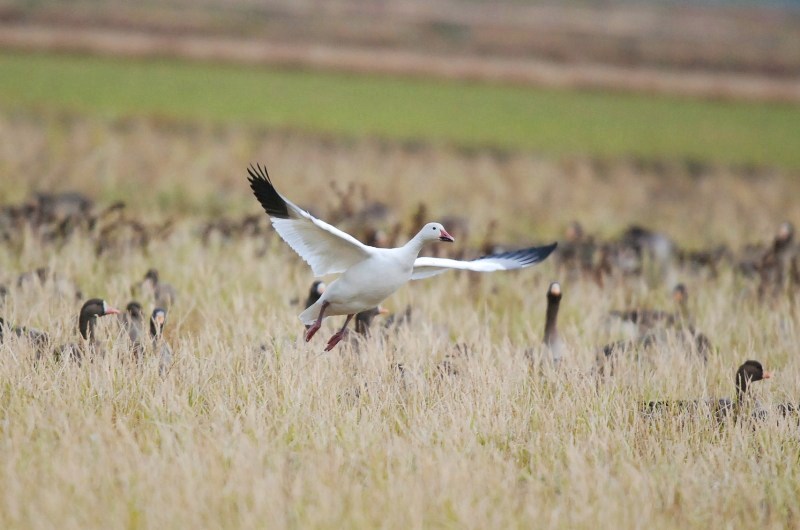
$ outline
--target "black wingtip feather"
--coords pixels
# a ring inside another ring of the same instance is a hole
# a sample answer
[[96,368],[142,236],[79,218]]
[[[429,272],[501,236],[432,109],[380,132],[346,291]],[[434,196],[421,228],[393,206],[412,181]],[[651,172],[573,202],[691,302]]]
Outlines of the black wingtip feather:
[[271,217],[285,219],[289,218],[288,206],[282,197],[277,192],[272,184],[266,168],[256,164],[255,166],[251,164],[248,168],[250,186],[255,196],[266,212]]
[[545,260],[557,247],[557,241],[549,245],[528,248],[496,254],[489,255],[478,258],[478,260],[492,258],[510,259],[524,266],[531,265]]

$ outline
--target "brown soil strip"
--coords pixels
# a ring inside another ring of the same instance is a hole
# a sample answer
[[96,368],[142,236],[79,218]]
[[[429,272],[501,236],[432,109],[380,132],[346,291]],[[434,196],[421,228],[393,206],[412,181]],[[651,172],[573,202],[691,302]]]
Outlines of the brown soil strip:
[[420,76],[462,80],[472,80],[552,88],[617,90],[710,98],[781,102],[800,102],[800,79],[780,79],[748,74],[669,71],[652,68],[630,68],[598,64],[579,65],[521,59],[444,55],[426,55],[415,52],[346,47],[334,47],[310,44],[281,44],[252,39],[186,35],[165,35],[134,31],[108,30],[96,28],[60,28],[36,25],[0,25],[0,47],[15,50],[73,52],[140,58],[155,57],[173,57],[194,60],[309,68],[346,72]]

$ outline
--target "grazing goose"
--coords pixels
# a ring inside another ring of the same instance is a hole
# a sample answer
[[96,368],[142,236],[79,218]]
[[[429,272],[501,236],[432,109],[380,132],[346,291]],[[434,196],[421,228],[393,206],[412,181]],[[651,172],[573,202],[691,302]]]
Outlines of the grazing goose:
[[119,314],[119,319],[129,339],[134,356],[137,361],[142,360],[145,350],[145,341],[144,318],[143,310],[141,305],[134,300],[127,304],[125,312]]
[[550,351],[553,361],[557,364],[561,361],[564,351],[564,344],[558,332],[557,325],[557,319],[562,293],[560,285],[557,281],[550,284],[547,293],[547,303],[546,318],[544,334],[544,343]]
[[684,410],[695,411],[704,405],[708,407],[717,419],[721,421],[732,414],[737,417],[745,408],[751,409],[754,405],[749,402],[747,391],[749,384],[755,382],[771,378],[771,373],[764,370],[760,362],[749,359],[738,368],[735,377],[736,398],[725,398],[706,400],[690,400],[652,401],[643,403],[641,409],[644,414],[650,416],[665,410]]
[[20,338],[27,339],[35,347],[37,357],[41,356],[41,352],[49,343],[49,336],[45,333],[39,330],[22,326],[14,326],[6,323],[4,319],[0,316],[0,343],[3,343],[5,337],[9,334],[13,334]]
[[709,353],[713,350],[710,341],[706,335],[697,331],[691,325],[683,328],[653,329],[633,339],[621,340],[607,344],[597,351],[595,357],[597,373],[601,375],[613,375],[616,366],[620,361],[620,357],[632,353],[638,354],[645,350],[654,348],[674,346],[693,355],[698,356],[703,363],[707,363]]
[[678,312],[670,312],[658,310],[646,309],[637,309],[621,311],[615,310],[610,312],[611,316],[636,325],[640,335],[656,327],[662,326],[667,327],[682,324],[688,322],[689,318],[688,309],[688,292],[685,285],[681,283],[675,286],[672,293],[674,301],[678,308]]
[[177,297],[177,292],[170,284],[161,282],[159,278],[159,274],[157,269],[151,267],[147,272],[142,283],[146,290],[152,294],[156,306],[168,309],[173,305]]
[[305,340],[309,341],[320,328],[324,317],[347,315],[343,327],[329,339],[325,351],[331,351],[345,335],[347,326],[356,313],[375,307],[410,280],[430,277],[452,269],[486,272],[528,267],[545,259],[555,249],[556,244],[483,257],[472,261],[464,261],[417,256],[425,243],[435,241],[454,242],[453,238],[440,223],[428,223],[403,247],[386,249],[367,246],[344,232],[314,217],[280,195],[273,186],[265,168],[251,166],[248,170],[250,186],[255,196],[270,218],[275,230],[310,266],[315,276],[342,273],[340,277],[330,283],[318,301],[302,312],[299,317],[303,324],[312,326],[306,330]]
[[17,278],[17,287],[24,290],[41,290],[46,288],[58,296],[67,299],[79,300],[82,299],[82,292],[76,283],[58,274],[53,272],[47,267],[39,267],[37,269],[20,274]]
[[87,355],[99,352],[100,347],[96,340],[95,333],[96,322],[98,317],[115,314],[120,314],[118,310],[109,306],[104,300],[95,298],[89,300],[83,304],[79,316],[78,328],[81,338],[83,339],[81,343],[71,343],[65,344],[56,349],[54,353],[57,360],[74,358],[73,359],[79,360]]
[[159,372],[162,376],[172,363],[172,351],[170,347],[163,338],[163,329],[166,322],[166,311],[161,308],[155,308],[151,315],[150,324],[150,332],[152,343],[154,353],[159,357]]

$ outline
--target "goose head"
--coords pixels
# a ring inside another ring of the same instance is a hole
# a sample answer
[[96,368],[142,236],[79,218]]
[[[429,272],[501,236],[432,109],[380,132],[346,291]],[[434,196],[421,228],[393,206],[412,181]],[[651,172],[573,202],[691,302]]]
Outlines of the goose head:
[[454,242],[454,238],[447,232],[442,224],[434,222],[425,225],[420,232],[420,234],[424,241],[433,241]]
[[137,320],[141,320],[143,315],[142,311],[143,311],[141,304],[135,301],[132,301],[127,304],[126,308],[126,312],[131,319]]
[[166,311],[161,308],[155,308],[153,311],[151,316],[150,327],[151,336],[156,337],[160,336],[163,331],[163,327],[166,321]]
[[90,339],[90,333],[94,326],[96,318],[108,315],[121,313],[118,310],[108,305],[105,300],[95,298],[87,301],[82,306],[79,317],[79,329],[81,336],[85,339]]
[[760,362],[752,360],[748,360],[740,366],[736,373],[736,386],[737,392],[740,398],[746,394],[747,388],[749,383],[771,378],[771,373],[764,370]]

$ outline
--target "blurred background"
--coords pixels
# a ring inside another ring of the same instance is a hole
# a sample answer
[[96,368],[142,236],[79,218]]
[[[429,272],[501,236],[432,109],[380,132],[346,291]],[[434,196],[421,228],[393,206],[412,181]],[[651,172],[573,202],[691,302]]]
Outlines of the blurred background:
[[634,222],[665,230],[691,245],[736,244],[769,237],[782,220],[796,216],[800,162],[800,4],[790,1],[619,2],[615,1],[540,2],[463,0],[323,1],[173,0],[135,3],[110,0],[64,2],[0,0],[0,203],[22,205],[37,192],[79,191],[93,201],[124,201],[128,210],[158,218],[236,215],[258,212],[246,186],[245,169],[252,161],[267,164],[279,188],[320,215],[334,215],[347,224],[348,213],[384,207],[377,223],[388,231],[398,219],[411,219],[421,206],[472,225],[471,241],[477,245],[490,225],[511,242],[558,238],[574,220],[605,236],[616,234]]

